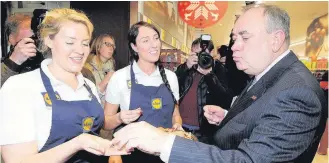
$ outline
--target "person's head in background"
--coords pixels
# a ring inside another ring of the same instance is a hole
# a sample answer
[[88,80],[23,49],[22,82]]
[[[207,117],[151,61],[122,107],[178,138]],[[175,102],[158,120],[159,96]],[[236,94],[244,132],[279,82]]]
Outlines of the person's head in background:
[[226,57],[229,50],[230,50],[228,46],[224,45],[221,45],[220,49],[219,47],[217,51],[218,60],[224,65],[225,65],[226,61]]
[[113,58],[113,55],[116,48],[115,41],[114,37],[108,34],[101,34],[101,35],[94,39],[94,40],[91,46],[91,53],[95,54],[96,55],[98,60],[104,63]]
[[232,47],[234,61],[235,61],[238,69],[241,70],[250,75],[257,75],[264,71],[278,56],[284,53],[288,49],[290,42],[290,35],[289,31],[290,27],[290,20],[289,16],[287,12],[275,6],[265,5],[252,5],[246,7],[242,15],[238,19],[235,24],[233,30],[233,37],[234,43]]
[[192,43],[191,48],[191,52],[197,53],[201,51],[202,50],[200,46],[201,40],[201,38],[199,38],[195,39]]
[[[160,38],[160,34],[157,28],[153,25],[143,21],[140,21],[131,26],[131,27],[128,32],[128,45],[132,60],[137,62],[138,65],[147,65],[158,66],[163,81],[168,89],[172,92],[166,76],[165,71],[163,67],[160,63],[160,52],[162,44]],[[175,104],[177,104],[176,100],[172,94]],[[133,62],[130,63],[133,64]]]
[[15,14],[8,17],[8,18],[5,23],[5,31],[7,35],[9,44],[13,46],[17,44],[18,42],[24,38],[27,38],[32,36],[33,35],[33,31],[31,29],[31,16],[22,14]]
[[[200,45],[202,40],[200,39],[202,38],[199,38],[195,39],[192,43],[191,48],[191,52],[198,53],[202,51],[202,49]],[[212,50],[214,49],[214,45],[212,41],[213,40],[210,40],[208,45],[205,50],[206,50],[207,53],[211,54]]]
[[93,25],[85,14],[79,11],[74,10],[72,9],[62,8],[60,9],[54,9],[48,12],[45,17],[40,26],[41,52],[51,55],[52,62],[49,66],[50,71],[57,71],[57,73],[66,74],[76,74],[80,72],[90,52],[90,48],[89,45],[92,34],[94,28]]

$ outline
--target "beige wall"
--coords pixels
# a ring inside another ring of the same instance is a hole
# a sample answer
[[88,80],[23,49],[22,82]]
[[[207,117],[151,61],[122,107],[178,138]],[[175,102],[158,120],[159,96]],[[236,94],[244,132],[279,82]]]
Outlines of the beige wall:
[[149,22],[157,27],[161,33],[161,39],[164,43],[162,48],[167,49],[179,49],[187,53],[190,51],[190,44],[194,38],[194,28],[187,27],[187,24],[180,19],[177,9],[177,1],[139,1],[138,4],[138,20],[141,20]]

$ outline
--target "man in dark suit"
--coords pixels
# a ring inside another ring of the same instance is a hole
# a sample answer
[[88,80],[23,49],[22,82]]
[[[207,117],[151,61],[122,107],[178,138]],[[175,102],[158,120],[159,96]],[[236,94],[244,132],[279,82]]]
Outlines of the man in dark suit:
[[292,51],[288,50],[290,42],[289,34],[290,18],[286,12],[276,6],[258,5],[246,9],[236,22],[233,31],[233,38],[235,42],[232,47],[234,60],[237,64],[237,68],[254,77],[253,81],[249,83],[232,105],[228,113],[218,106],[204,106],[205,116],[211,124],[218,125],[217,131],[214,137],[216,146],[207,145],[164,133],[144,122],[132,124],[115,133],[115,142],[119,141],[119,147],[126,143],[126,149],[136,147],[146,152],[160,155],[161,159],[166,162],[181,163],[194,163],[198,162],[207,163],[234,163],[241,162],[248,163],[254,162],[258,163],[285,162],[311,163],[324,130],[328,107],[321,89],[318,83],[307,68],[301,63]]

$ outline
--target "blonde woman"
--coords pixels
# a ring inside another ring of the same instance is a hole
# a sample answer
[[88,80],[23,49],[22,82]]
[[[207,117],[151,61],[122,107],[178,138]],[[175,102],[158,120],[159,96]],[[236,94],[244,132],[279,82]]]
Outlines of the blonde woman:
[[91,48],[91,54],[85,65],[85,67],[91,71],[95,77],[96,85],[98,88],[99,94],[102,104],[103,105],[105,101],[104,96],[106,88],[107,85],[111,77],[115,70],[115,61],[113,58],[113,54],[115,50],[116,46],[115,45],[115,41],[114,37],[108,34],[103,34],[99,36],[93,41]]
[[71,9],[54,9],[46,14],[40,28],[40,38],[42,42],[42,46],[41,51],[45,53],[50,54],[51,58],[43,61],[40,68],[30,72],[13,76],[6,81],[0,91],[0,143],[2,150],[2,155],[5,162],[15,163],[18,162],[30,163],[87,162],[107,162],[108,158],[100,157],[99,155],[124,154],[110,147],[113,144],[109,141],[98,137],[99,132],[103,125],[104,121],[104,112],[99,102],[96,87],[93,83],[82,76],[80,72],[90,52],[89,44],[93,30],[93,26],[85,14]]

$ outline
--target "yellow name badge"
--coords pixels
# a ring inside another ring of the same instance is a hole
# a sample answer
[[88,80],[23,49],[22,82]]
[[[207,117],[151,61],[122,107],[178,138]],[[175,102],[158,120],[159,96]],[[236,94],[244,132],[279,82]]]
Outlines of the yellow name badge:
[[152,99],[152,109],[157,110],[162,109],[162,98],[156,98]]
[[83,119],[82,124],[83,132],[89,132],[93,126],[94,120],[94,118],[92,117],[87,117]]
[[[131,83],[132,85],[131,80],[128,80],[126,81],[128,89],[131,89]],[[135,79],[135,83],[137,84],[137,79]]]
[[[42,95],[46,106],[52,106],[52,102],[47,92],[43,92],[41,93]],[[55,92],[55,97],[56,95],[57,100],[61,100],[61,99],[57,92]]]
[[131,87],[131,80],[127,80],[127,86],[129,90]]

